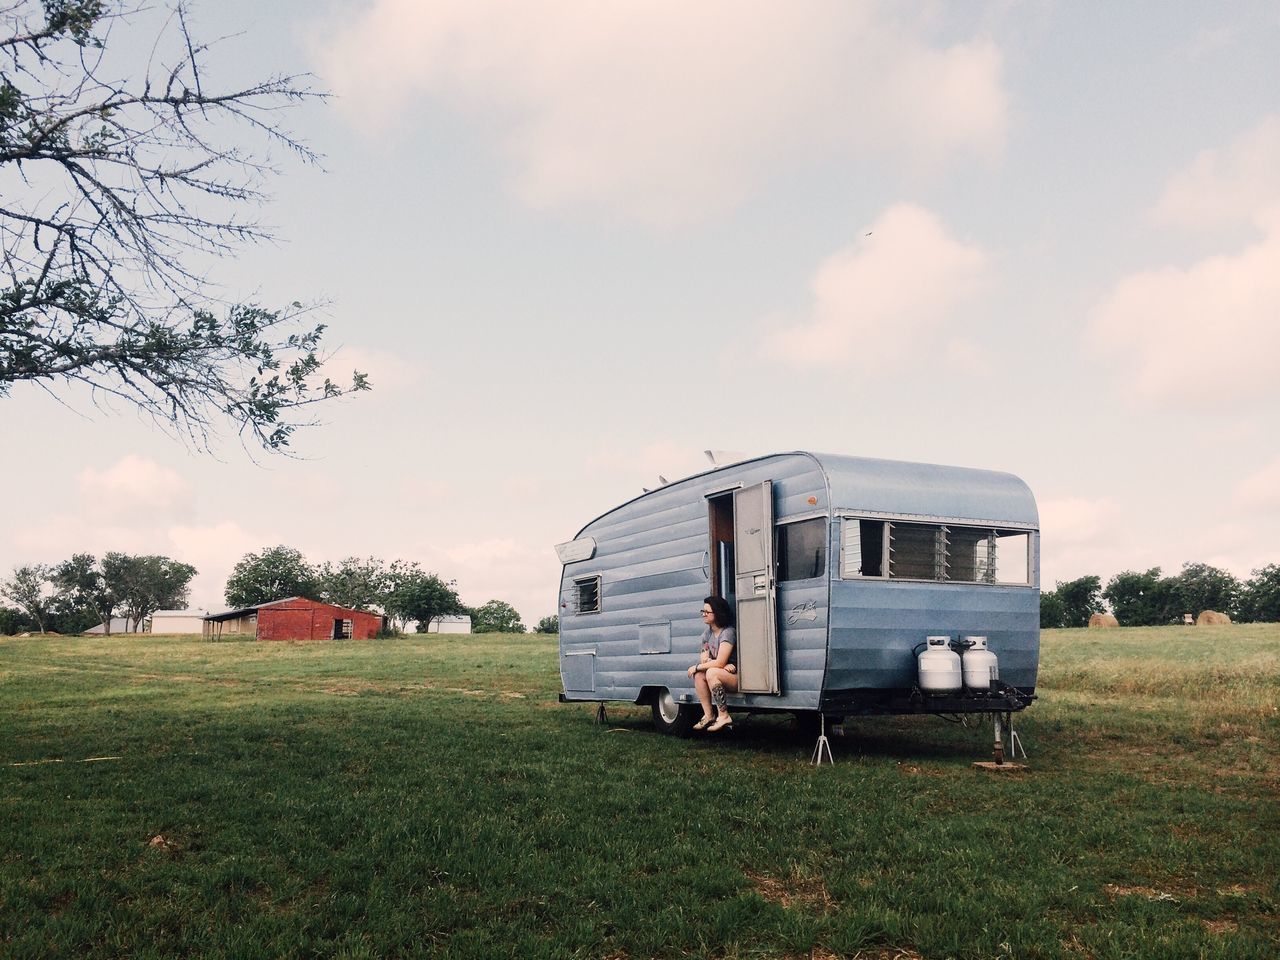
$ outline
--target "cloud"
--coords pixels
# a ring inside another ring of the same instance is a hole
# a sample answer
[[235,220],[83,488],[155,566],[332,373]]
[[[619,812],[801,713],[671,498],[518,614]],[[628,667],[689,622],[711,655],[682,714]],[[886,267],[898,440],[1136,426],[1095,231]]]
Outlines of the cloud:
[[155,514],[184,506],[189,498],[188,486],[178,473],[147,458],[135,455],[126,455],[109,467],[100,470],[92,467],[85,468],[78,476],[78,488],[84,506],[93,513],[102,516],[132,515],[139,513]]
[[[839,365],[853,361],[868,367],[899,355],[909,347],[918,348],[922,339],[937,334],[956,307],[981,291],[987,273],[987,256],[981,249],[953,238],[936,215],[916,205],[900,204],[885,210],[860,240],[828,257],[818,268],[811,282],[812,303],[804,320],[766,335],[762,352],[768,357],[778,356],[798,366]],[[967,353],[969,348],[955,342],[955,349]]]
[[1142,271],[1121,279],[1093,312],[1088,340],[1101,354],[1117,363],[1125,382],[1123,392],[1144,403],[1195,408],[1230,408],[1253,398],[1278,396],[1273,357],[1280,351],[1280,171],[1280,117],[1269,117],[1224,149],[1201,152],[1189,166],[1171,176],[1153,213],[1159,221],[1193,229],[1254,225],[1260,235],[1238,252],[1210,256],[1185,267],[1171,266]]
[[1280,350],[1280,228],[1280,223],[1263,239],[1235,255],[1213,256],[1185,268],[1169,267],[1137,273],[1121,280],[1094,312],[1089,339],[1101,353],[1118,363],[1124,383],[1123,391],[1138,400],[1152,404],[1216,408],[1229,407],[1247,399],[1277,394],[1275,359]]
[[982,36],[947,45],[933,42],[889,5],[823,0],[750,7],[724,0],[692,4],[666,0],[607,4],[511,3],[494,0],[376,0],[359,15],[332,20],[315,41],[319,69],[354,122],[378,134],[412,119],[428,101],[478,116],[499,141],[511,167],[514,189],[527,203],[540,208],[582,207],[601,209],[659,224],[686,222],[730,208],[778,168],[801,158],[875,154],[926,167],[958,152],[991,157],[1002,150],[1008,111],[1000,51]]
[[1154,213],[1160,221],[1186,227],[1211,227],[1252,222],[1273,233],[1280,214],[1280,116],[1265,119],[1224,149],[1202,151],[1188,167],[1169,178]]

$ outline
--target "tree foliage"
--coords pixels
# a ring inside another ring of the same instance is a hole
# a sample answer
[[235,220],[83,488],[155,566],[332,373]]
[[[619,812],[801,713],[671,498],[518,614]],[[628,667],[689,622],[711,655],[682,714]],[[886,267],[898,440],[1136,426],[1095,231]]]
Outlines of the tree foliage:
[[1095,575],[1089,575],[1067,582],[1058,582],[1054,591],[1062,604],[1063,612],[1063,625],[1067,627],[1080,627],[1087,626],[1091,615],[1102,610],[1103,606],[1101,595],[1101,578]]
[[1177,579],[1164,577],[1160,568],[1156,567],[1143,572],[1127,571],[1117,574],[1109,581],[1103,595],[1120,624],[1126,626],[1147,626],[1165,624],[1180,619],[1181,603]]
[[1040,601],[1040,628],[1045,629],[1053,629],[1066,627],[1066,611],[1061,598],[1056,591],[1041,592]]
[[473,633],[505,632],[525,633],[525,627],[518,612],[509,603],[494,599],[475,609],[471,612]]
[[120,613],[136,628],[159,609],[185,609],[189,593],[189,585],[198,572],[194,566],[157,555],[134,556],[110,551],[103,557],[102,568],[105,581],[118,600]]
[[537,633],[544,634],[555,634],[559,632],[559,621],[557,615],[550,615],[540,619],[535,629]]
[[295,596],[319,599],[319,584],[317,572],[296,549],[280,545],[255,554],[246,554],[235,566],[227,582],[224,593],[226,601],[232,608],[243,608]]
[[385,613],[402,629],[410,622],[416,622],[420,632],[427,632],[432,621],[444,616],[461,614],[466,610],[457,593],[455,581],[446,581],[436,574],[423,571],[416,562],[395,561],[388,572],[389,587],[384,606]]
[[355,557],[347,557],[335,566],[327,561],[316,571],[320,598],[326,602],[352,609],[369,610],[375,607],[384,608],[389,588],[388,572],[382,560],[372,557],[363,560]]
[[276,172],[265,157],[273,146],[311,163],[317,157],[275,122],[281,108],[317,95],[297,76],[277,76],[240,86],[215,86],[205,65],[211,48],[192,37],[182,2],[156,36],[136,37],[150,20],[147,9],[119,0],[14,0],[0,8],[0,236],[4,270],[0,280],[0,397],[18,383],[88,385],[94,400],[117,398],[203,445],[223,422],[272,451],[286,447],[294,430],[310,422],[302,408],[369,387],[359,372],[346,387],[321,377],[323,325],[306,326],[301,303],[279,310],[221,298],[202,265],[270,236],[242,212],[263,200],[265,180]]
[[1184,612],[1198,614],[1206,610],[1213,610],[1233,617],[1237,616],[1241,591],[1240,581],[1228,571],[1200,562],[1186,562],[1177,578],[1178,598]]
[[49,585],[51,571],[48,567],[38,564],[18,566],[10,578],[0,583],[0,597],[4,597],[12,602],[35,623],[41,633],[47,632],[53,598]]
[[1239,611],[1242,619],[1258,622],[1280,622],[1280,564],[1274,563],[1252,571],[1252,577],[1243,587]]
[[72,610],[91,611],[104,626],[104,632],[110,635],[112,619],[115,615],[120,599],[112,584],[107,579],[95,556],[87,553],[78,553],[57,565],[52,572],[52,581],[61,597]]

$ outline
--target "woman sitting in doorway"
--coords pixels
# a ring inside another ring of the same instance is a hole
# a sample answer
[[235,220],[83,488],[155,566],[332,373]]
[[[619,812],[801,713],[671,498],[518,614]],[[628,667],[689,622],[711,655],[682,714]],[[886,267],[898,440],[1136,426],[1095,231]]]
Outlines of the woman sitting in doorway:
[[[736,636],[732,621],[732,612],[727,602],[722,597],[706,597],[703,603],[702,616],[705,628],[700,638],[701,646],[700,662],[688,669],[688,675],[694,679],[696,692],[703,709],[703,718],[692,726],[694,730],[718,731],[732,725],[732,719],[726,706],[726,691],[736,691],[738,687],[736,660]],[[716,714],[711,710],[714,702]]]

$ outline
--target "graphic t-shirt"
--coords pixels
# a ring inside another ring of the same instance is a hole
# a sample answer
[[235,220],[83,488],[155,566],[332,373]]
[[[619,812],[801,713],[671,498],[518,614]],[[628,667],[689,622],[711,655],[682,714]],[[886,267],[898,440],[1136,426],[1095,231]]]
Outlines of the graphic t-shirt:
[[727,643],[733,646],[728,662],[736,665],[736,635],[733,627],[724,627],[717,638],[708,626],[703,632],[700,638],[701,648],[707,652],[710,658],[714,660],[718,658],[719,648],[722,643]]

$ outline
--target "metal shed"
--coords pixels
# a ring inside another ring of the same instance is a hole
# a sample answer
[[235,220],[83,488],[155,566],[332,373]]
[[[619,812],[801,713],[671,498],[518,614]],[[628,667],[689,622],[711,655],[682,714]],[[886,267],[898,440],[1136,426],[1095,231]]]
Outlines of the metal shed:
[[154,634],[202,634],[205,612],[191,610],[158,610],[152,613],[144,629]]
[[[728,700],[733,708],[838,717],[858,713],[966,712],[1005,713],[1025,707],[1034,697],[1039,653],[1039,535],[1036,503],[1026,483],[1004,472],[793,451],[766,456],[711,470],[646,493],[589,522],[572,540],[557,547],[563,566],[559,597],[562,700],[650,703],[658,729],[682,734],[698,713],[687,667],[697,660],[701,602],[704,595],[722,595],[736,611],[740,692]],[[929,635],[954,640],[981,634],[999,661],[999,694],[942,698],[922,695],[915,660]]]
[[257,605],[208,615],[204,619],[203,635],[207,637],[241,634],[250,634],[260,640],[372,639],[382,627],[382,615],[337,606],[300,597],[291,597]]

